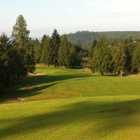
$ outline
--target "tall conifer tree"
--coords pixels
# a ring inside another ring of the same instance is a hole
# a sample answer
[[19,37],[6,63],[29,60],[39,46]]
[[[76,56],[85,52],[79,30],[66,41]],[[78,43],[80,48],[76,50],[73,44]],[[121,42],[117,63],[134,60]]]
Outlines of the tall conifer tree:
[[121,73],[119,72],[125,71],[127,68],[127,62],[126,57],[127,59],[125,48],[123,44],[122,43],[118,43],[115,47],[115,52],[114,50],[113,56],[114,70],[118,72],[119,75]]
[[93,72],[98,72],[102,75],[105,75],[103,74],[107,73],[111,72],[111,54],[110,50],[108,46],[107,39],[106,41],[105,37],[101,37],[97,43],[95,48],[94,51],[93,57],[91,65],[91,68]]
[[33,44],[34,48],[34,59],[36,63],[40,63],[40,62],[42,51],[41,43],[36,39]]
[[50,44],[50,38],[51,37],[47,36],[44,42],[42,53],[41,58],[41,62],[49,66],[51,63],[51,57]]
[[60,44],[60,37],[56,29],[54,29],[54,30],[51,37],[50,41],[50,45],[51,57],[51,64],[55,66],[55,67],[58,66],[58,51]]
[[18,59],[18,69],[19,67],[18,74],[18,78],[26,76],[28,72],[33,72],[35,69],[34,55],[33,46],[31,45],[31,41],[29,37],[29,35],[30,31],[28,30],[27,29],[27,25],[25,20],[23,16],[21,15],[19,15],[16,21],[16,23],[13,27],[12,35],[11,36],[13,40],[13,44],[16,48],[17,49],[19,58]]
[[58,55],[58,59],[59,65],[65,66],[69,66],[70,64],[70,54],[71,56],[70,52],[71,44],[67,39],[67,37],[68,36],[64,35],[62,37],[61,35],[60,47],[59,48]]
[[134,52],[134,54],[132,60],[132,70],[135,72],[140,72],[140,42],[137,46],[137,47]]
[[12,46],[10,39],[3,33],[0,37],[0,84],[5,85],[3,86],[7,87],[14,84],[16,81],[15,82],[16,78],[15,80],[16,74],[16,52],[15,52],[13,47]]

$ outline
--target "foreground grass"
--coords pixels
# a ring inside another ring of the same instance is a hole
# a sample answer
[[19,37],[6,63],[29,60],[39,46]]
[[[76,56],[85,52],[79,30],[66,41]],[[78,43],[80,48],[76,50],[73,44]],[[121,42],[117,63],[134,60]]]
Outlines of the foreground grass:
[[[140,136],[140,85],[139,87],[140,79],[140,75],[134,75],[122,77],[112,76],[101,76],[97,74],[93,74],[88,71],[83,71],[79,69],[48,68],[44,66],[45,67],[38,67],[36,71],[37,74],[29,76],[21,81],[23,83],[13,88],[11,88],[6,90],[5,96],[1,102],[0,109],[0,139],[5,140],[17,140],[21,139],[32,140],[66,140],[113,140],[139,140]],[[21,98],[25,98],[25,102],[20,102]],[[12,105],[10,102],[18,102]],[[8,102],[10,104],[2,104]]]
[[83,140],[81,139],[88,140],[101,140],[99,139],[106,140],[139,140],[140,136],[140,109],[139,111],[140,103],[140,98],[137,96],[116,96],[118,97],[110,96],[104,96],[100,97],[89,97],[62,99],[52,100],[36,101],[20,103],[12,104],[2,104],[0,107],[1,116],[0,114],[0,140],[17,140],[21,139],[32,140],[65,140],[65,139],[70,140]]

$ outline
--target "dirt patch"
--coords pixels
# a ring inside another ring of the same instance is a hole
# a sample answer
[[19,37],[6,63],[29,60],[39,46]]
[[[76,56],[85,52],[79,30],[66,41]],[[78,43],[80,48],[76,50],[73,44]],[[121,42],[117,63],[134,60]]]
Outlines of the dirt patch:
[[82,71],[88,72],[92,70],[89,68],[84,68],[83,67]]
[[43,75],[47,75],[44,73],[28,73],[28,75],[34,76]]
[[135,77],[140,76],[140,73],[136,73],[134,74],[128,74],[127,76],[131,77]]
[[21,102],[22,99],[18,98],[11,98],[13,99],[9,99],[5,101],[3,102],[5,103],[14,103]]
[[28,90],[30,90],[34,88],[35,86],[36,85],[37,85],[41,83],[41,81],[39,78],[36,83],[33,84],[28,86],[14,94],[12,98],[11,96],[11,98],[4,101],[3,103],[13,103],[22,102],[22,98],[18,98]]
[[33,89],[33,86],[29,86],[24,89],[24,90],[28,90]]
[[129,75],[129,77],[136,77],[136,75]]

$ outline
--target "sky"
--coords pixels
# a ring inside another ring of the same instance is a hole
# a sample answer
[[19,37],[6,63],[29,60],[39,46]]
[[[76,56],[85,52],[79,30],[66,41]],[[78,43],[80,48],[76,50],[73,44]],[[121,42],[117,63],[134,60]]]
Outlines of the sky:
[[30,37],[41,37],[45,34],[51,36],[55,28],[60,35],[65,34],[74,33],[78,31],[91,31],[95,32],[100,31],[140,31],[140,0],[0,0],[0,34],[4,33],[10,37],[14,26],[19,15],[23,15],[23,16],[26,21],[27,25],[27,29],[30,30]]

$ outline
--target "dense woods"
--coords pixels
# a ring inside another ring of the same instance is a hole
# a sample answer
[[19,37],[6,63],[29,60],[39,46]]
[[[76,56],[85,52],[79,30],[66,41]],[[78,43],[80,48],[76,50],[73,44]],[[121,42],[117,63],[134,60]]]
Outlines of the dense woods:
[[12,36],[11,34],[11,39],[7,37],[8,36],[3,33],[0,37],[0,84],[1,92],[3,87],[8,87],[12,85],[14,86],[17,83],[19,83],[20,79],[21,78],[26,76],[28,72],[32,72],[35,70],[34,55],[33,48],[31,43],[31,39],[29,37],[30,30],[27,30],[27,25],[25,20],[23,16],[21,15],[17,18],[16,23],[13,27]]
[[106,39],[111,41],[112,40],[116,39],[118,40],[128,38],[131,36],[134,40],[140,40],[140,31],[115,31],[101,32],[97,32],[81,31],[77,31],[76,33],[72,33],[68,34],[67,35],[68,40],[72,42],[73,43],[81,45],[82,47],[92,44],[93,40],[94,39],[98,40],[100,37],[104,36]]
[[62,66],[73,67],[82,65],[81,64],[82,58],[87,56],[87,50],[82,49],[79,45],[75,44],[73,44],[69,41],[68,40],[66,35],[61,35],[61,37],[56,29],[54,29],[54,30],[51,37],[47,36],[48,35],[43,35],[43,36],[40,42],[38,39],[32,40],[33,47],[34,51],[35,58],[34,59],[36,63],[43,63],[49,66],[52,65],[55,67]]
[[131,39],[133,38],[128,38],[117,41],[116,40],[109,42],[111,41],[107,41],[105,37],[101,37],[98,41],[95,47],[92,51],[93,51],[93,55],[91,64],[91,68],[93,72],[100,72],[101,75],[118,72],[118,74],[121,74],[123,72],[139,72],[140,70],[140,56],[139,58],[140,54],[139,51],[140,41],[135,41]]
[[43,35],[41,40],[29,38],[30,31],[27,28],[26,22],[23,16],[19,15],[14,26],[12,32],[11,37],[7,37],[6,33],[2,33],[0,37],[0,90],[6,87],[13,86],[18,83],[19,83],[21,78],[26,77],[29,72],[35,72],[35,63],[43,63],[48,66],[52,65],[55,67],[61,66],[66,67],[70,67],[81,66],[82,58],[87,57],[91,60],[90,65],[92,72],[98,72],[102,75],[111,73],[115,73],[122,74],[122,72],[140,72],[140,43],[139,39],[140,35],[140,32],[103,32],[101,33],[84,31],[86,32],[78,32],[75,34],[63,35],[59,35],[58,31],[55,28],[51,36]]
[[13,25],[13,30],[11,36],[9,37],[4,33],[3,32],[0,36],[0,89],[2,94],[2,89],[6,87],[13,86],[18,83],[19,83],[21,78],[26,77],[29,72],[31,72],[31,73],[35,71],[35,64],[38,63],[43,63],[49,66],[52,65],[55,67],[62,66],[67,66],[72,67],[79,66],[81,63],[82,58],[86,55],[81,47],[68,41],[66,35],[62,35],[61,37],[55,28],[54,30],[51,37],[44,35],[43,36],[41,40],[35,39],[35,40],[29,37],[30,32],[27,28],[27,24],[23,16],[19,15],[14,26]]

